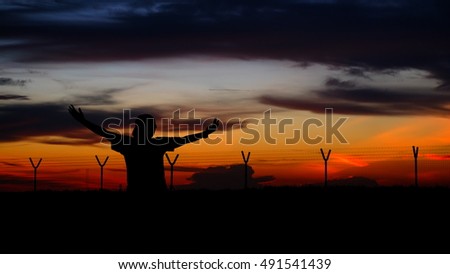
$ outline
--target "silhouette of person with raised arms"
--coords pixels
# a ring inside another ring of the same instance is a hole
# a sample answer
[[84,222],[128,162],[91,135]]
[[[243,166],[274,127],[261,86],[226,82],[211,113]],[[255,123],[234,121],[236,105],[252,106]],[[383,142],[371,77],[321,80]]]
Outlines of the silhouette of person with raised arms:
[[68,111],[77,121],[96,134],[106,139],[111,142],[111,148],[123,155],[126,163],[127,171],[127,191],[135,193],[150,192],[158,193],[167,191],[164,170],[164,156],[167,151],[172,151],[176,148],[181,146],[207,137],[217,129],[219,121],[216,119],[202,132],[182,137],[153,137],[157,127],[154,116],[147,114],[139,115],[135,121],[135,125],[131,136],[119,134],[108,130],[87,120],[80,108],[76,109],[73,105],[70,105]]

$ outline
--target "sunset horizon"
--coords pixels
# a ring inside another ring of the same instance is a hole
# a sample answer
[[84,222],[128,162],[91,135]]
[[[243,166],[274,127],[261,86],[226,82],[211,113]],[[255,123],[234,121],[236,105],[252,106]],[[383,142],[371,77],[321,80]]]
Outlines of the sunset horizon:
[[[450,43],[447,26],[450,20],[443,11],[449,6],[445,1],[300,1],[221,2],[169,0],[165,1],[98,1],[91,3],[84,1],[5,1],[0,6],[0,126],[0,192],[33,191],[33,169],[30,158],[36,163],[42,158],[37,174],[37,191],[88,191],[100,189],[100,168],[94,156],[102,161],[109,156],[104,168],[104,189],[114,191],[127,190],[127,172],[123,155],[111,149],[111,144],[76,122],[67,110],[70,105],[81,108],[88,120],[125,135],[131,134],[134,117],[144,113],[153,114],[158,125],[155,136],[179,136],[202,132],[214,118],[220,119],[219,129],[207,138],[168,152],[170,158],[179,157],[174,167],[174,189],[239,189],[244,187],[244,164],[241,154],[251,152],[248,165],[251,170],[249,187],[324,185],[324,162],[320,150],[331,151],[328,163],[328,180],[344,183],[352,178],[360,178],[362,186],[368,180],[379,186],[415,186],[413,146],[418,147],[418,178],[420,187],[450,187],[450,145]],[[170,178],[170,166],[164,157],[166,184]]]

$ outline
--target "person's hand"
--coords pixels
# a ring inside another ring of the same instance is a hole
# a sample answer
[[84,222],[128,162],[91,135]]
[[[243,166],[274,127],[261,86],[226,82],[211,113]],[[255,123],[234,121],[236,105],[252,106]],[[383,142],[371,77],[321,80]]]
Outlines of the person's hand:
[[80,122],[82,122],[86,120],[82,111],[81,108],[78,108],[78,110],[72,105],[70,105],[68,109],[69,113],[73,116],[73,118]]
[[212,133],[218,129],[219,125],[219,121],[216,117],[211,124],[207,127],[206,133],[209,135],[211,133]]

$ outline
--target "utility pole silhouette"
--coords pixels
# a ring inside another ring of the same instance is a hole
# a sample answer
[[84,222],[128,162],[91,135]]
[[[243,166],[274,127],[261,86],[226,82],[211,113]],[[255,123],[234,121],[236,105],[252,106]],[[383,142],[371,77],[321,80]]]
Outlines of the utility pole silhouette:
[[179,154],[177,154],[173,162],[171,160],[167,153],[165,155],[167,160],[169,163],[171,167],[170,172],[170,183],[169,190],[172,191],[174,190],[173,181],[174,166],[179,156]]
[[419,149],[419,147],[412,146],[413,153],[414,157],[415,167],[415,186],[418,187],[418,166],[417,161]]
[[37,170],[39,167],[41,163],[42,159],[41,157],[40,159],[36,165],[34,163],[31,157],[30,156],[29,160],[34,170],[34,192],[36,192],[37,186]]
[[241,151],[241,153],[245,166],[245,176],[244,185],[244,189],[247,189],[248,187],[248,164],[250,156],[250,152],[249,151],[246,158],[244,152],[245,151]]
[[328,177],[327,175],[328,171],[328,167],[327,163],[329,159],[331,151],[331,149],[330,148],[328,152],[326,157],[322,148],[320,149],[322,156],[322,157],[324,161],[324,186],[327,187],[328,183]]
[[103,168],[106,164],[109,158],[109,156],[107,156],[103,163],[101,163],[97,155],[95,155],[95,157],[101,170],[100,179],[100,189],[102,192],[103,188]]

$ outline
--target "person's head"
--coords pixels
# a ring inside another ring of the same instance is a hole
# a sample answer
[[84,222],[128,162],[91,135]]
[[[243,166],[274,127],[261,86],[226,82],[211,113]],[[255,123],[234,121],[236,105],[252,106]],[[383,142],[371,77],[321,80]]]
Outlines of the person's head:
[[[152,115],[148,114],[140,114],[135,120],[135,126],[132,132],[132,136],[139,139],[139,140],[143,140],[151,138],[154,134],[157,128],[155,119]],[[144,139],[141,138],[146,138]]]

